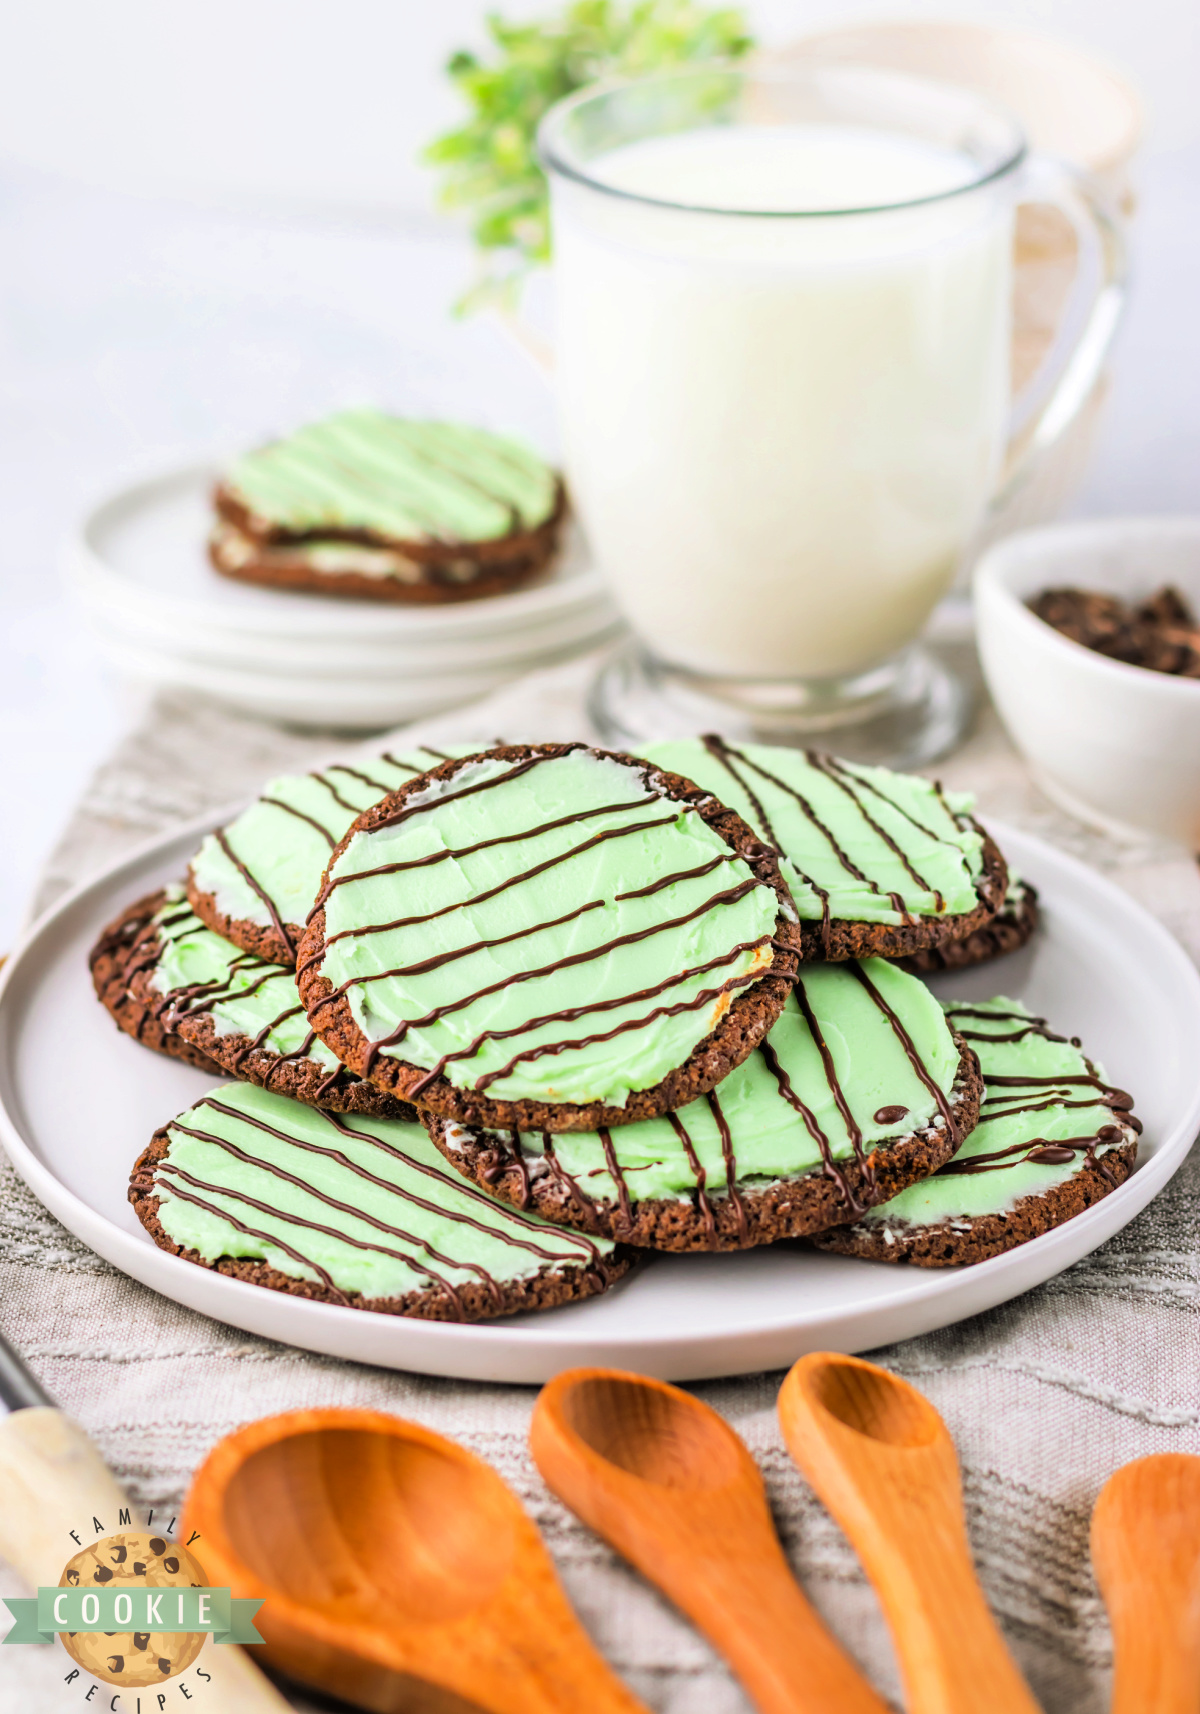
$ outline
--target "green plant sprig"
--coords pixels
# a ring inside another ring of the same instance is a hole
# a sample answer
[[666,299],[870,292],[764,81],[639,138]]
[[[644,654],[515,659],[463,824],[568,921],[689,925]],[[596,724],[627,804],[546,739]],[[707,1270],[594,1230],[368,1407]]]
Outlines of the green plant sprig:
[[573,0],[557,18],[516,25],[490,13],[486,26],[497,53],[487,62],[466,50],[453,55],[446,70],[473,110],[465,124],[440,136],[425,150],[424,159],[443,173],[440,201],[445,208],[469,210],[481,277],[458,306],[464,310],[495,302],[511,305],[529,269],[550,259],[550,238],[547,183],[536,156],[536,133],[541,118],[556,101],[600,77],[643,74],[683,62],[738,58],[754,45],[739,7],[710,9],[691,0],[637,0],[629,6],[609,0]]

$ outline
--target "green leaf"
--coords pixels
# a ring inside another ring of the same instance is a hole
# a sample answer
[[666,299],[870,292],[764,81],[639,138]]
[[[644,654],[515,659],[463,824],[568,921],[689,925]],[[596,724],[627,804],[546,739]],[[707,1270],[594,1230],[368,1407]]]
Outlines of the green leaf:
[[440,200],[444,208],[469,210],[472,234],[480,260],[480,276],[457,306],[462,313],[492,301],[511,306],[529,269],[550,259],[548,187],[536,157],[536,131],[542,117],[556,102],[586,84],[607,75],[643,75],[681,62],[739,58],[753,45],[743,13],[736,5],[713,8],[692,0],[571,0],[561,11],[540,22],[515,23],[491,12],[485,26],[495,51],[485,60],[465,49],[454,54],[445,68],[470,110],[463,124],[433,140],[422,158],[441,173]]

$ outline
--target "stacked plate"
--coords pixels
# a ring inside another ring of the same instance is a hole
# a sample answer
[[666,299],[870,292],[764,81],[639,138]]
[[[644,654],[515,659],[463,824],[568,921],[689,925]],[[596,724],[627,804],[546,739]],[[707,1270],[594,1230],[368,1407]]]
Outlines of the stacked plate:
[[92,510],[69,549],[66,574],[103,652],[118,669],[141,680],[197,691],[267,718],[353,731],[389,726],[481,697],[521,674],[588,650],[618,634],[617,614],[577,535],[569,532],[561,555],[546,575],[519,592],[473,601],[420,607],[347,601],[244,585],[217,575],[205,557],[215,466],[191,466],[126,488]]

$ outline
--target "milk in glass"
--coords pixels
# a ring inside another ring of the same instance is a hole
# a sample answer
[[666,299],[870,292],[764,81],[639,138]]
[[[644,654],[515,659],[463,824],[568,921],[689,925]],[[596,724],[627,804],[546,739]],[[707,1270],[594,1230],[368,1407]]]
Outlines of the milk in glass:
[[842,677],[869,670],[909,643],[944,590],[996,483],[1009,406],[1011,212],[1007,198],[976,187],[978,168],[967,156],[908,135],[846,125],[729,125],[637,140],[589,162],[589,176],[632,196],[615,196],[563,179],[554,185],[558,364],[569,479],[590,540],[626,614],[654,653],[695,672],[755,678]]

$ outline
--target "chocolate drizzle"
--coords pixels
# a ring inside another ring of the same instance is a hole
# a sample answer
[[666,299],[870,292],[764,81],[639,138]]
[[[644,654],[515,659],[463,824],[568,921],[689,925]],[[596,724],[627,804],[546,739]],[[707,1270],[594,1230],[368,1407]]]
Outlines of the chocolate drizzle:
[[316,818],[280,799],[263,794],[258,801],[273,807],[306,823],[322,836],[331,851],[336,846],[337,840]]
[[1000,1150],[953,1159],[941,1167],[939,1176],[962,1176],[1006,1169],[1030,1162],[1037,1164],[1063,1165],[1082,1152],[1087,1165],[1095,1166],[1113,1187],[1117,1182],[1097,1153],[1098,1148],[1119,1144],[1124,1138],[1119,1126],[1109,1124],[1101,1126],[1095,1134],[1062,1139],[1038,1137],[1014,1144]]
[[[340,940],[423,925],[467,907],[477,907],[513,887],[524,883],[608,840],[673,825],[677,817],[671,817],[635,823],[625,827],[604,830],[565,852],[531,867],[489,888],[425,914],[343,930],[329,937],[316,959],[306,961],[305,968],[322,961],[328,947]],[[755,878],[743,887],[746,892],[760,884]],[[545,924],[524,931],[532,934]],[[727,860],[732,861],[735,855],[731,851]]]
[[714,1090],[707,1093],[705,1098],[718,1127],[726,1176],[726,1195],[735,1215],[739,1239],[744,1240],[749,1232],[744,1205],[737,1189],[737,1163],[729,1125],[720,1103],[718,1091]]
[[376,832],[398,826],[420,814],[510,782],[546,762],[559,759],[566,754],[585,750],[589,747],[581,742],[573,742],[550,750],[537,752],[508,768],[504,773],[496,774],[455,791],[438,792],[419,803],[405,804],[375,824],[372,831]]
[[[829,831],[817,820],[807,800],[753,762],[744,753],[733,748],[716,734],[707,734],[701,740],[715,760],[719,761],[736,783],[747,795],[762,831],[778,854],[784,855],[761,800],[734,766],[734,756],[745,768],[751,768],[796,799],[807,816],[826,835],[840,859],[844,857]],[[823,950],[828,958],[830,949],[831,923],[830,895],[814,878],[800,869],[794,858],[788,857],[791,866],[820,901],[822,912],[820,930]]]
[[738,752],[732,750],[718,734],[706,734],[701,736],[701,741],[711,756],[724,767],[749,800],[759,828],[778,855],[784,855],[783,848],[773,828],[764,805],[759,797],[735,766],[732,757],[736,754],[743,763],[748,760]]
[[[335,849],[349,822],[402,784],[426,770],[430,764],[418,755],[408,759],[385,753],[378,759],[400,777],[379,779],[367,770],[372,764],[365,761],[360,768],[336,762],[324,770],[276,782],[282,787],[311,780],[328,795],[331,827],[321,818],[325,811],[314,813],[275,794],[264,794],[256,801],[305,824],[318,834],[330,851]],[[294,937],[288,933],[276,904],[243,860],[233,850],[227,835],[238,827],[237,821],[213,834],[215,841],[233,867],[266,907],[268,915],[285,948],[292,952]],[[341,793],[332,777],[339,774],[365,788],[369,795],[365,802],[355,803]],[[421,746],[436,765],[447,758],[425,746]],[[197,886],[203,890],[203,883],[192,874]],[[314,874],[314,891],[318,879]]]
[[[873,1194],[875,1187],[873,1167],[863,1148],[862,1132],[850,1109],[835,1068],[831,1054],[809,1000],[802,975],[797,978],[795,992],[797,1001],[820,1057],[827,1082],[839,1113],[846,1128],[853,1153],[869,1189]],[[902,1038],[908,1044],[907,1051],[915,1066],[920,1064],[906,1035]],[[859,974],[859,965],[851,960],[847,967],[850,973]],[[941,1092],[937,1089],[937,1097],[941,1101]],[[931,1084],[926,1073],[925,1081]]]
[[[447,1054],[411,1088],[415,1097],[455,1059],[474,1057],[483,1041],[505,1039],[552,1022],[613,1010],[671,988],[715,965],[726,963],[742,952],[766,942],[741,943],[708,963],[671,976],[654,987],[542,1016],[512,1027],[481,1032],[467,1048]],[[537,1045],[515,1056],[503,1067],[476,1080],[474,1087],[482,1092],[494,1081],[508,1074],[521,1061],[585,1047],[643,1027],[663,1016],[675,1016],[687,1011],[700,1009],[739,987],[757,980],[758,972],[752,971],[712,988],[703,990],[689,1000],[655,1008],[648,1014],[625,1021],[606,1032],[597,1032],[574,1041],[563,1040]]]
[[224,828],[215,829],[213,836],[225,856],[264,905],[274,928],[290,956],[294,958],[296,949],[294,941],[281,919],[275,903],[246,865],[230,847]]
[[[176,1032],[181,1021],[211,1013],[223,1006],[233,1008],[251,999],[275,980],[291,995],[295,993],[292,971],[252,954],[241,952],[230,958],[223,978],[166,990],[159,999],[146,1005],[146,1013]],[[309,1058],[317,1042],[315,1031],[307,1027],[298,1046],[290,1050],[271,1045],[274,1034],[291,1019],[304,1017],[304,1008],[298,998],[264,1023],[254,1035],[239,1027],[244,1042],[224,1063],[237,1076],[251,1055],[261,1053],[269,1063],[257,1068],[256,1076],[267,1089],[284,1065]],[[149,971],[160,962],[165,944],[175,945],[195,934],[207,936],[212,934],[186,905],[171,914],[158,913],[143,930],[145,949],[137,964],[138,971]],[[336,1064],[317,1090],[318,1099],[339,1082],[350,1086],[361,1082],[344,1066]],[[127,966],[127,981],[135,972]]]
[[1036,1034],[1049,1042],[1068,1044],[1078,1049],[1081,1045],[1078,1037],[1069,1038],[1049,1031],[1045,1017],[1030,1017],[1023,1011],[1003,1011],[965,1006],[957,1006],[952,1009],[955,1018],[968,1017],[983,1020],[1014,1021],[1021,1027],[1008,1034],[960,1031],[964,1039],[985,1042],[1013,1042],[1022,1040],[1031,1034]]
[[[677,1136],[696,1181],[696,1204],[704,1221],[706,1236],[711,1247],[716,1248],[716,1225],[712,1205],[707,1194],[707,1172],[697,1155],[691,1137],[676,1112],[670,1112],[666,1116]],[[520,1156],[519,1135],[514,1132],[514,1143]]]
[[873,1114],[874,1122],[882,1124],[893,1124],[902,1119],[908,1111],[906,1107],[899,1105],[883,1106]]
[[[866,822],[897,858],[917,886],[933,896],[935,912],[941,915],[945,910],[945,898],[917,870],[898,842],[868,812],[855,787],[858,783],[857,778],[833,757],[825,757],[809,750],[806,754],[811,765],[823,773],[851,799]],[[890,897],[894,906],[906,921],[914,920],[897,895],[892,893]]]
[[[800,1097],[769,1035],[756,1049],[775,1083],[780,1097],[798,1114],[821,1157],[821,1173],[832,1181],[850,1216],[858,1218],[879,1199],[872,1151],[865,1150],[862,1130],[853,1116],[829,1049],[802,979],[797,980],[795,992],[798,1007],[819,1058],[827,1087],[843,1123],[860,1178],[858,1187],[852,1184],[814,1110]],[[868,979],[864,983],[877,1007],[883,1012],[904,1055],[957,1139],[958,1129],[952,1105],[932,1077],[898,1016]],[[738,1167],[731,1130],[720,1101],[720,1088],[705,1097],[717,1128],[726,1174],[725,1191],[735,1215],[739,1236],[744,1238],[749,1228],[738,1184]],[[696,1206],[701,1213],[710,1245],[716,1247],[716,1222],[705,1169],[680,1113],[666,1114],[695,1181]],[[607,1171],[626,1232],[630,1228],[631,1208],[626,1174],[639,1168],[622,1167],[618,1153],[620,1132],[615,1145],[609,1130],[598,1132]],[[543,1133],[543,1156],[553,1176],[583,1215],[594,1220],[598,1203],[563,1168],[553,1153],[553,1142]],[[498,1153],[494,1176],[497,1180],[514,1165],[528,1186],[527,1159],[520,1132],[512,1132],[510,1145]],[[906,1106],[889,1106],[875,1113],[876,1123],[892,1124],[910,1112]],[[857,974],[857,964],[838,967]]]
[[[823,837],[839,867],[881,899],[886,899],[902,925],[916,926],[920,916],[907,906],[901,892],[886,890],[854,860],[803,790],[745,751],[739,750],[715,734],[704,734],[699,741],[742,792],[761,831],[778,855],[787,859],[801,880],[811,889],[821,905],[820,941],[826,958],[831,954],[830,894],[798,866],[796,854],[786,849],[771,821],[766,799],[753,780],[754,775],[794,802],[810,826]],[[964,864],[967,856],[951,833],[976,828],[971,818],[952,811],[939,784],[932,787],[947,822],[946,832],[938,831],[868,778],[836,758],[811,750],[804,752],[808,767],[822,776],[848,800],[863,823],[900,864],[917,889],[931,901],[931,910],[923,904],[915,908],[923,914],[943,916],[948,908],[946,897],[923,873],[901,837],[891,831],[872,809],[871,800],[890,811],[925,839],[954,852]],[[984,876],[974,885],[978,898],[988,903],[991,891]]]
[[[164,1175],[164,1189],[206,1209],[239,1231],[277,1249],[318,1275],[327,1289],[343,1303],[348,1302],[325,1268],[278,1236],[247,1225],[230,1212],[196,1195],[218,1196],[309,1231],[318,1232],[350,1246],[392,1256],[442,1290],[458,1318],[463,1314],[462,1302],[450,1280],[438,1269],[463,1270],[478,1278],[498,1308],[504,1298],[497,1280],[482,1264],[451,1255],[420,1235],[319,1189],[308,1179],[212,1130],[185,1123],[182,1118],[167,1126],[168,1134],[178,1132],[221,1150],[232,1158],[296,1188],[314,1200],[367,1225],[395,1243],[383,1243],[352,1237],[347,1231],[271,1205],[241,1189],[202,1180],[166,1156],[155,1163],[155,1176]],[[414,1158],[406,1150],[331,1113],[310,1109],[329,1125],[337,1138],[363,1142],[438,1185],[442,1193],[435,1202],[364,1167],[336,1146],[324,1146],[290,1130],[281,1129],[212,1095],[201,1099],[186,1117],[206,1106],[237,1124],[248,1126],[301,1153],[325,1157],[344,1170],[395,1199],[530,1254],[547,1266],[573,1265],[561,1248],[577,1249],[586,1272],[604,1275],[599,1248],[586,1234],[542,1227],[560,1246],[554,1250],[539,1242],[527,1218],[454,1175]],[[443,1193],[450,1190],[492,1216],[486,1221],[453,1204]]]
[[[940,1169],[939,1176],[966,1176],[1009,1169],[1025,1164],[1064,1165],[1080,1155],[1114,1186],[1116,1180],[1097,1151],[1125,1142],[1130,1131],[1140,1133],[1141,1125],[1131,1112],[1132,1096],[1100,1079],[1092,1062],[1082,1055],[1087,1072],[1065,1072],[1053,1074],[995,1074],[985,1070],[986,1095],[972,1144],[981,1140],[985,1125],[1026,1114],[1101,1107],[1120,1117],[1120,1123],[1102,1123],[1093,1134],[1063,1138],[1031,1137],[996,1150],[973,1152],[954,1158]],[[1080,1048],[1078,1038],[1067,1038],[1050,1031],[1044,1018],[1028,1016],[1024,1011],[962,1005],[946,1008],[952,1023],[963,1017],[1021,1025],[1018,1030],[1000,1033],[976,1032],[969,1038],[988,1043],[1010,1043],[1034,1034],[1049,1042]],[[1071,1099],[1071,1091],[1085,1088],[1096,1091],[1090,1099]]]
[[961,1134],[953,1109],[945,1094],[930,1075],[900,1019],[884,998],[860,964],[851,960],[847,967],[851,975],[860,983],[876,1005],[884,1014],[905,1051],[916,1074],[935,1101],[952,1138],[958,1140]]
[[[495,982],[435,1008],[418,1019],[406,1019],[384,1038],[369,1043],[364,1069],[367,1076],[378,1052],[403,1041],[411,1029],[426,1027],[499,991],[601,958],[620,947],[633,944],[691,921],[718,905],[738,901],[760,883],[752,879],[707,899],[702,905],[678,918],[668,919],[534,969],[507,974]],[[482,1032],[469,1047],[446,1054],[413,1089],[414,1096],[441,1074],[450,1062],[474,1056],[482,1042],[539,1027],[532,1020],[512,1030]],[[655,990],[637,990],[606,1002],[596,1002],[583,1009],[585,1014],[635,1002],[653,992],[679,985],[697,972],[683,971],[672,976]],[[363,984],[368,977],[354,977],[309,1008],[310,1020],[324,1006],[343,996],[351,986]],[[567,1049],[572,1043],[539,1044],[517,1059],[528,1058]],[[740,943],[718,960],[725,963],[749,948],[769,944],[770,936],[751,943]],[[492,1072],[474,1086],[481,1089],[504,1073]],[[370,975],[372,981],[399,973],[391,970]],[[757,970],[747,973],[745,981],[755,981],[761,973]],[[685,1003],[685,1009],[699,1009],[700,999]],[[674,1014],[656,1011],[655,1016]]]
[[854,1215],[862,1214],[865,1206],[855,1195],[842,1169],[834,1158],[829,1138],[818,1122],[814,1113],[796,1092],[786,1071],[768,1037],[759,1047],[764,1060],[775,1079],[781,1095],[801,1117],[810,1136],[817,1146],[821,1156],[823,1173],[834,1183],[844,1203]]
[[[350,1301],[335,1285],[331,1277],[323,1267],[281,1239],[243,1222],[227,1210],[182,1189],[176,1180],[183,1179],[192,1184],[219,1194],[229,1194],[220,1186],[210,1186],[192,1177],[168,1161],[158,1162],[156,1172],[166,1171],[171,1175],[166,1186],[171,1195],[196,1205],[223,1220],[244,1235],[254,1237],[289,1256],[301,1266],[313,1270],[338,1303],[345,1305]],[[241,1197],[242,1201],[267,1213],[276,1212],[249,1198]]]
[[314,912],[322,906],[336,888],[363,880],[422,868],[449,860],[457,861],[483,850],[502,845],[521,842],[578,822],[645,806],[648,800],[643,799],[599,806],[554,819],[536,827],[508,834],[490,836],[469,846],[437,850],[421,857],[393,862],[331,878],[323,888],[313,908]]
[[610,1130],[606,1127],[600,1127],[598,1133],[603,1151],[607,1169],[616,1189],[620,1213],[628,1230],[632,1221],[631,1203],[627,1183],[616,1156]]

